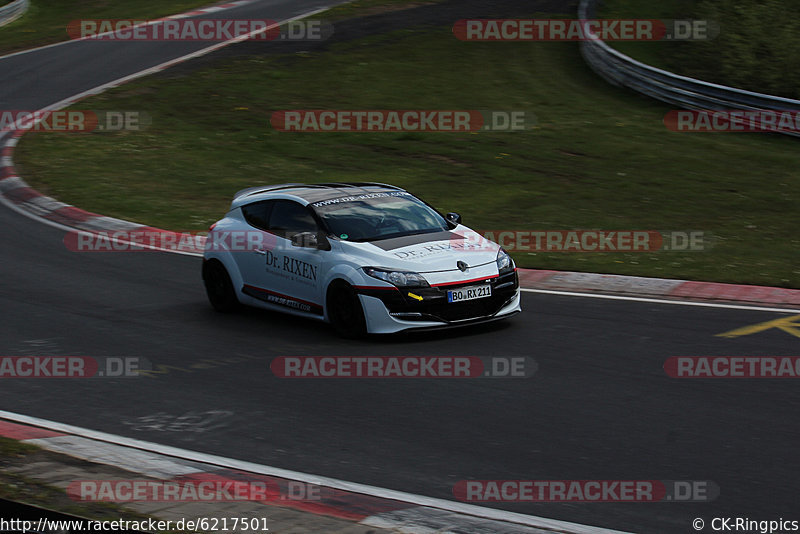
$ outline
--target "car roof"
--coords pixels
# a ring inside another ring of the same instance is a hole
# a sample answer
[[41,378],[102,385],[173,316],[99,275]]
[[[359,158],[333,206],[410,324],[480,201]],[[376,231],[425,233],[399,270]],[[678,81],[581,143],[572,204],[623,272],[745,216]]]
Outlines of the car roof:
[[404,191],[404,189],[392,185],[370,182],[339,182],[335,183],[306,184],[292,183],[252,187],[239,191],[235,194],[232,202],[231,209],[263,200],[278,198],[285,198],[294,199],[305,205],[316,202],[347,196],[379,192]]

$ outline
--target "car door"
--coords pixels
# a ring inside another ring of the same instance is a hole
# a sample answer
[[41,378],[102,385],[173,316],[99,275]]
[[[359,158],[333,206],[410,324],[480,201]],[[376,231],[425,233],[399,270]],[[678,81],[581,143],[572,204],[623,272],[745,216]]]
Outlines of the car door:
[[245,288],[243,292],[265,301],[264,295],[258,291],[265,288],[271,283],[266,266],[268,262],[273,262],[272,255],[278,238],[268,230],[270,213],[275,202],[274,200],[266,200],[252,203],[241,207],[242,214],[247,226],[242,235],[237,235],[236,239],[229,237],[231,253],[241,272]]
[[269,289],[276,294],[272,302],[285,306],[318,315],[322,314],[322,278],[321,268],[330,251],[293,246],[290,238],[296,234],[306,232],[318,233],[320,228],[310,209],[293,200],[275,200],[270,212],[269,231],[277,236],[275,250],[268,253],[266,267]]

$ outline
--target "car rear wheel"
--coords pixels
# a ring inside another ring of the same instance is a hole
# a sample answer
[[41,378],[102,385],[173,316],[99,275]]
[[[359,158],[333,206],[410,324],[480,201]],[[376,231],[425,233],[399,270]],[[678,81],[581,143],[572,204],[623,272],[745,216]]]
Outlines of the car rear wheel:
[[219,261],[212,260],[204,262],[203,267],[203,278],[208,298],[215,310],[219,312],[226,313],[234,311],[240,306],[234,290],[230,277],[225,268]]
[[334,282],[328,290],[327,301],[328,316],[332,325],[338,334],[342,337],[351,339],[361,337],[366,334],[366,321],[360,300],[353,287],[344,282]]

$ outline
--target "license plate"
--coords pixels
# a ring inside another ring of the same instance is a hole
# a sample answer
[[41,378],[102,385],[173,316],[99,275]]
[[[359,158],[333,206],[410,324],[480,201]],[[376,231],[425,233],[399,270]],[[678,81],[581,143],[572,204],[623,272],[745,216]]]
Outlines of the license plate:
[[491,295],[491,286],[487,284],[484,285],[472,286],[447,291],[448,302],[452,303],[483,298],[490,297]]

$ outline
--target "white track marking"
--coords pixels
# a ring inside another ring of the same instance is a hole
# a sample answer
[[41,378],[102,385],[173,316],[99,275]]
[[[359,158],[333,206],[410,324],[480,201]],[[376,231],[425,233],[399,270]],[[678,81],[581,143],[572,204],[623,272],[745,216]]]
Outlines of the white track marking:
[[[171,447],[109,434],[5,411],[0,411],[0,417],[20,423],[33,425],[104,442],[183,459],[310,483],[372,496],[400,501],[478,517],[543,528],[550,528],[577,534],[613,534],[617,531],[498,510],[462,503],[433,498],[303,473]],[[130,81],[165,69],[178,63],[199,57],[235,43],[241,42],[282,24],[305,18],[330,9],[322,8],[287,19],[265,28],[202,49],[83,92],[39,110],[48,111],[59,109],[85,97],[97,94]],[[32,214],[0,195],[0,202],[29,217],[59,229],[72,232],[76,229]],[[0,57],[1,59],[72,42],[67,41]],[[202,256],[193,252],[186,255]]]
[[[4,411],[0,411],[0,417],[21,423],[43,427],[91,439],[188,460],[311,483],[348,491],[430,507],[473,516],[544,528],[550,528],[577,534],[615,534],[615,531],[544,518],[485,508],[473,505],[422,496],[266,466],[122,437]],[[46,111],[59,109],[85,97],[97,94],[130,81],[165,69],[175,64],[202,56],[229,45],[237,43],[282,24],[305,18],[330,9],[328,6],[281,21],[269,27],[213,45],[83,92],[39,110]],[[47,225],[69,232],[76,229],[35,215],[23,209],[0,194],[0,202],[14,210]],[[47,48],[71,42],[67,41],[40,48]],[[200,254],[168,251],[187,255],[200,256]],[[14,140],[5,146],[16,146],[18,141]],[[11,54],[16,56],[33,50]],[[1,60],[11,56],[2,56]]]
[[[0,194],[0,203],[15,211],[20,214],[36,221],[68,233],[73,232],[77,232],[82,234],[95,235],[94,233],[74,228],[39,216],[17,205]],[[149,249],[158,252],[166,252],[176,254],[189,256],[202,257],[203,254],[198,253],[174,250],[167,250],[144,244],[131,242],[109,236],[110,241],[122,244],[133,245],[140,247]]]
[[606,529],[500,510],[424,496],[299,472],[208,454],[115,435],[5,411],[0,411],[0,419],[8,420],[103,442],[160,454],[165,456],[264,475],[288,479],[350,492],[368,495],[484,518],[542,528],[548,528],[571,534],[620,534],[620,532]]
[[739,305],[716,303],[661,299],[653,298],[612,295],[588,293],[550,290],[521,288],[521,291],[528,292],[550,294],[561,296],[583,297],[613,300],[618,300],[664,304],[705,307],[720,308],[743,310],[795,314],[800,313],[800,309],[760,307],[743,305]]
[[[277,22],[271,26],[253,31],[241,36],[222,42],[213,45],[118,79],[77,94],[43,108],[37,111],[52,111],[60,109],[88,96],[99,94],[106,90],[123,84],[133,80],[165,69],[179,63],[202,56],[227,46],[247,40],[254,36],[286,23],[309,17],[328,10],[335,6],[347,2],[340,2],[329,7],[321,8]],[[20,207],[0,194],[0,203],[27,217],[55,228],[69,232],[76,231],[76,228],[65,225],[46,219]],[[202,257],[202,254],[171,250],[167,250],[146,246],[144,248],[184,255]],[[14,138],[3,145],[14,147],[18,144],[18,138]],[[7,135],[0,134],[0,141]],[[115,242],[126,243],[120,239]],[[61,44],[71,42],[67,41]]]
[[169,478],[204,472],[197,467],[193,467],[174,459],[166,458],[162,455],[109,443],[100,442],[77,436],[68,435],[55,437],[27,439],[23,442],[36,445],[44,449],[82,459],[90,462],[111,465],[130,472],[157,478]]
[[[41,109],[40,111],[52,111],[62,108],[90,95],[98,94],[110,88],[118,86],[133,80],[165,69],[175,64],[204,55],[229,45],[246,40],[253,36],[283,24],[311,16],[329,10],[337,4],[328,7],[317,9],[279,22],[266,28],[260,29],[224,42],[219,43],[141,71],[83,92]],[[612,300],[622,300],[651,303],[734,309],[780,313],[800,313],[798,309],[760,307],[740,305],[660,299],[640,297],[634,297],[550,290],[521,288],[521,291],[577,297],[600,298]],[[0,195],[0,202],[33,219],[66,231],[75,231],[75,228],[70,227],[45,219],[18,207],[13,203]],[[154,250],[191,256],[202,257],[202,254],[171,250],[166,250],[153,247],[146,247]],[[353,0],[348,0],[340,3],[348,3]],[[15,146],[16,142],[12,145],[10,143],[5,146]],[[115,242],[126,243],[120,239]]]
[[248,40],[252,37],[287,23],[302,19],[326,11],[331,8],[321,8],[277,22],[269,26],[252,31],[242,35],[207,47],[134,73],[118,79],[95,87],[67,98],[36,111],[55,111],[89,96],[97,95],[108,89],[113,88],[134,80],[166,69],[177,64],[206,55],[219,49]]
[[[0,418],[53,430],[117,445],[153,452],[177,458],[320,485],[342,490],[410,503],[473,516],[543,528],[550,528],[577,534],[613,534],[617,531],[509,512],[386,489],[252,463],[109,434],[5,411],[0,411]],[[38,111],[52,111],[71,104],[85,97],[98,94],[108,89],[165,69],[179,63],[202,56],[227,46],[247,40],[254,36],[286,23],[305,18],[330,9],[322,8],[278,22],[270,26],[199,50],[93,88],[46,107]],[[783,313],[800,313],[799,310],[645,298],[522,288],[521,291],[566,296],[598,298],[643,302]],[[68,232],[76,229],[32,214],[0,195],[0,202],[16,211],[45,224]],[[1,56],[0,60],[34,51],[70,43],[73,41],[65,41]],[[195,256],[203,255],[176,251],[164,251]]]
[[[196,8],[188,13],[199,11],[196,15],[187,16],[183,14],[172,15],[144,22],[131,27],[131,29],[143,26],[151,25],[169,20],[173,20],[179,18],[190,18],[203,15],[209,13],[222,11],[231,9],[235,9],[254,2],[258,0],[252,0],[248,1],[231,2],[236,4],[227,8],[218,8],[210,11],[213,6],[202,8]],[[0,56],[0,62],[4,59],[67,44],[87,40],[94,40],[99,37],[115,33],[113,30],[95,35],[76,39],[71,39],[49,44],[34,48],[19,51]]]

